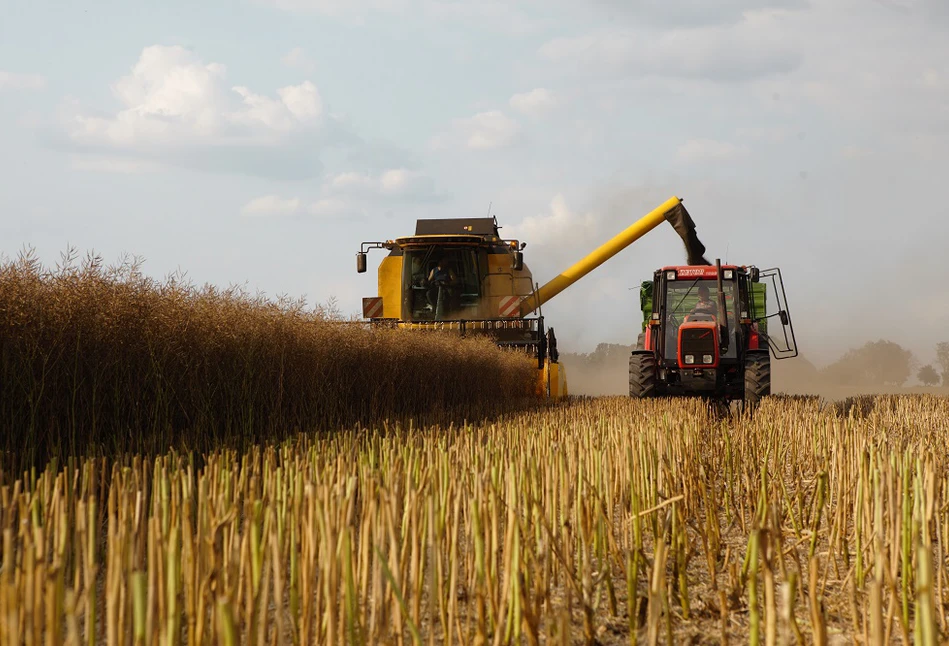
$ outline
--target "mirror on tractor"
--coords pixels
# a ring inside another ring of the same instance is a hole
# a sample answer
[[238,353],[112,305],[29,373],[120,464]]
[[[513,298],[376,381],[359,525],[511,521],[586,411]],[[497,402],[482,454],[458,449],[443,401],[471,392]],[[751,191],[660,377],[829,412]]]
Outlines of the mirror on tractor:
[[357,253],[357,273],[363,273],[367,271],[367,254],[361,251]]
[[513,261],[513,269],[520,272],[523,268],[524,263],[523,258],[523,253],[520,251],[515,251]]
[[787,311],[783,310],[779,311],[778,315],[781,321],[782,325],[787,326],[789,323],[789,317]]
[[756,283],[760,281],[760,272],[759,268],[755,267],[751,267],[749,270],[749,274],[751,281]]

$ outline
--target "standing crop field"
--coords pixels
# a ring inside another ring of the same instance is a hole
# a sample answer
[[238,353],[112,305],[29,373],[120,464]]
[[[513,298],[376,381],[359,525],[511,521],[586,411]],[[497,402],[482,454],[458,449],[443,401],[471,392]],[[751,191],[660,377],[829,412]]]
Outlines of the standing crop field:
[[28,253],[18,259],[0,264],[0,469],[19,471],[44,464],[52,458],[78,455],[159,454],[173,449],[203,452],[224,446],[243,447],[301,432],[313,432],[387,419],[428,417],[450,419],[514,408],[535,390],[536,363],[525,355],[502,351],[489,341],[444,334],[418,335],[397,330],[369,329],[318,307],[307,308],[303,302],[254,296],[239,288],[198,287],[172,275],[161,282],[143,275],[134,261],[108,267],[94,255],[81,262],[67,253],[61,266],[46,268]]
[[469,644],[782,643],[944,643],[946,636],[949,521],[949,401],[925,396],[866,399],[839,408],[810,399],[770,398],[754,419],[715,420],[697,402],[631,401],[623,397],[576,401],[461,428],[377,428],[320,438],[304,437],[243,453],[220,451],[205,456],[200,467],[181,455],[113,463],[103,459],[50,467],[0,491],[0,526],[3,534],[0,579],[0,643],[80,643],[297,644],[440,643]]

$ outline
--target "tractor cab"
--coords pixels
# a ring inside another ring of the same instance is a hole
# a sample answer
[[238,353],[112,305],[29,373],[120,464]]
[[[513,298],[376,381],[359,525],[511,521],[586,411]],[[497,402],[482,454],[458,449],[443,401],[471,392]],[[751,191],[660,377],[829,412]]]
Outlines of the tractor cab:
[[[643,312],[643,331],[630,358],[630,395],[635,397],[654,396],[699,396],[727,401],[751,399],[755,402],[770,391],[770,361],[772,352],[777,360],[798,355],[779,268],[760,272],[759,268],[717,263],[713,265],[666,266],[656,271],[652,280],[641,285],[641,305]],[[779,318],[769,335],[769,318]]]
[[[683,276],[683,279],[661,280],[665,288],[666,323],[661,344],[663,358],[681,367],[692,365],[717,365],[721,359],[729,359],[737,356],[737,345],[735,339],[737,329],[739,293],[737,279],[723,280],[724,309],[720,309],[717,297],[717,280],[698,276],[694,279]],[[725,328],[728,343],[723,343],[719,334],[720,328]],[[669,275],[676,269],[667,269]]]
[[357,257],[357,271],[366,271],[366,250],[376,248],[389,251],[379,267],[378,296],[364,299],[364,315],[366,319],[396,321],[402,324],[424,324],[439,322],[487,320],[502,318],[521,318],[520,302],[532,293],[533,285],[530,271],[524,263],[522,250],[526,245],[516,240],[502,239],[496,218],[418,219],[415,234],[381,242],[363,242]]
[[482,246],[462,243],[422,244],[406,244],[403,249],[402,293],[404,297],[403,318],[413,321],[478,318],[482,294],[482,285],[487,273],[487,249]]

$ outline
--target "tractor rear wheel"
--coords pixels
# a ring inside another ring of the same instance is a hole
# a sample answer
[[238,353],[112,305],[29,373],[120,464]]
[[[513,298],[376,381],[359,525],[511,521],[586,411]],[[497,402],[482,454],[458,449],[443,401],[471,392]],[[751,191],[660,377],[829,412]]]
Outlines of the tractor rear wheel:
[[761,400],[771,394],[771,379],[770,354],[766,352],[749,352],[746,357],[744,375],[744,407],[753,411],[757,408]]
[[632,352],[629,361],[629,396],[635,398],[655,397],[657,380],[656,375],[656,361],[652,352]]

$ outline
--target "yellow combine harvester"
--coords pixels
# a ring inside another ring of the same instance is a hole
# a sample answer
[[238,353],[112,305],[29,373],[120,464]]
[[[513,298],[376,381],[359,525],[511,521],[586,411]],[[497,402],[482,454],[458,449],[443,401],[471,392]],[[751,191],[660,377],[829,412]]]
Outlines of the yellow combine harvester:
[[557,400],[568,395],[566,373],[560,362],[553,328],[546,328],[540,308],[552,298],[664,221],[670,222],[685,242],[691,264],[699,263],[705,250],[695,235],[695,226],[678,197],[672,197],[541,287],[537,287],[522,254],[527,243],[501,236],[496,218],[419,219],[414,235],[381,242],[363,242],[357,255],[357,272],[367,271],[367,253],[369,249],[385,249],[390,251],[378,267],[378,296],[363,298],[363,316],[373,324],[420,330],[446,330],[465,335],[483,335],[492,338],[499,346],[525,351],[537,358],[537,395]]

